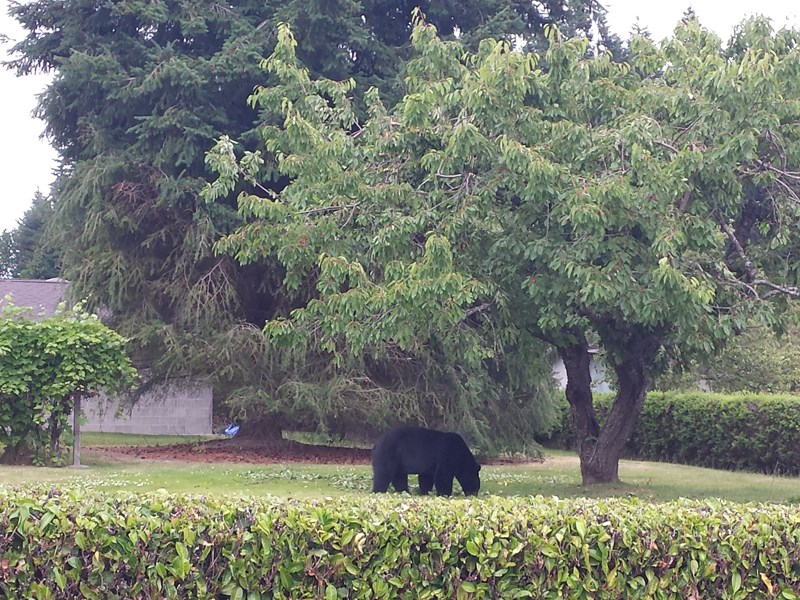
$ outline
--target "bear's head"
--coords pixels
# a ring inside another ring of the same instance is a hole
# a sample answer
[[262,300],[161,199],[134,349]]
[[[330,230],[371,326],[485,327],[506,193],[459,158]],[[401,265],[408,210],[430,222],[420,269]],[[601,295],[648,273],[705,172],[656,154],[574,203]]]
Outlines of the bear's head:
[[457,477],[463,491],[466,496],[472,496],[477,495],[480,489],[480,481],[479,472],[481,467],[476,461],[474,464],[474,468],[463,469],[462,471]]

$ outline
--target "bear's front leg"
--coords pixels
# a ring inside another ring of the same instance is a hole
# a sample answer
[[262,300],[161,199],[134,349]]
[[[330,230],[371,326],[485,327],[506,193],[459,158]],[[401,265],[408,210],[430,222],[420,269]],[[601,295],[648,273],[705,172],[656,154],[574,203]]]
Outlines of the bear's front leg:
[[438,496],[448,496],[452,495],[454,475],[441,472],[440,470],[435,475],[435,485]]
[[392,479],[392,484],[396,492],[409,492],[408,475],[402,472],[397,472]]
[[384,471],[375,469],[373,475],[373,493],[382,493],[387,492],[391,481],[390,477],[388,473]]

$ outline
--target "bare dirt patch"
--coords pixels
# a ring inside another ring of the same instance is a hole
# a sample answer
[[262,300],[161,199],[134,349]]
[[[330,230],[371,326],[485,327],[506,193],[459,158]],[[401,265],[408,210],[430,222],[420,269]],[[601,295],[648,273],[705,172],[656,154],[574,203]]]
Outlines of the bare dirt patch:
[[353,465],[370,463],[370,449],[306,444],[290,440],[262,440],[243,438],[233,438],[196,443],[154,446],[87,447],[87,449],[113,459],[132,459],[158,461],[170,461],[212,463],[246,463],[265,464],[288,463],[335,464]]
[[[248,438],[231,438],[196,443],[155,446],[127,446],[111,447],[87,446],[86,450],[110,460],[136,460],[217,463],[241,463],[264,464],[297,463],[355,465],[370,465],[371,452],[370,448],[343,447],[302,443],[292,440],[267,440]],[[481,462],[485,464],[543,464],[542,462],[532,463],[523,460],[505,459],[495,459]],[[545,460],[549,462],[553,459],[549,457]]]

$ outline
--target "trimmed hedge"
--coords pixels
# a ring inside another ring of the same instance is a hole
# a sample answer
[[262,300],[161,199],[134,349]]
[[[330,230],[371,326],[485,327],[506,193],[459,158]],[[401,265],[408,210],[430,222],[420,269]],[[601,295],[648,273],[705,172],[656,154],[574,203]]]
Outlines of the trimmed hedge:
[[[696,392],[649,392],[640,419],[625,449],[625,456],[644,460],[673,462],[724,469],[800,475],[800,397],[788,395],[723,394]],[[575,447],[575,436],[568,404],[565,399],[562,409],[560,424],[548,438],[537,440],[545,446],[571,449]],[[609,393],[596,396],[596,408],[599,420],[604,421],[613,398]]]
[[631,500],[567,500],[536,498],[445,499],[378,496],[353,499],[290,501],[270,499],[220,499],[158,495],[108,497],[74,492],[50,492],[37,498],[27,492],[0,491],[0,596],[8,598],[329,598],[423,598],[767,598],[800,599],[800,510],[796,507],[688,501],[657,505]]

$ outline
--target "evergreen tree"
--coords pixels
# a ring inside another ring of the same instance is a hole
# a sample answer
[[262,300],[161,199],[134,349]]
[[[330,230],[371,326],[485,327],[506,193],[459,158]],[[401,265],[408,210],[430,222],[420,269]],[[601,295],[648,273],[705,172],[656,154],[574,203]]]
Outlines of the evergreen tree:
[[[228,133],[246,148],[255,148],[266,115],[245,103],[256,83],[270,85],[258,63],[274,49],[277,22],[290,22],[299,36],[298,53],[316,76],[356,79],[356,95],[376,84],[387,98],[401,97],[413,8],[419,4],[443,33],[473,43],[487,34],[537,45],[544,24],[555,21],[563,31],[600,31],[599,47],[619,47],[606,33],[603,9],[595,0],[554,0],[537,4],[510,0],[471,0],[467,2],[390,2],[386,0],[285,0],[223,4],[201,0],[122,0],[100,3],[89,0],[38,0],[12,6],[11,12],[27,31],[10,66],[22,75],[34,71],[53,71],[56,77],[41,98],[37,113],[47,124],[46,132],[60,154],[62,175],[53,188],[66,277],[72,282],[74,293],[112,311],[117,329],[135,342],[137,361],[147,363],[153,378],[181,375],[207,376],[244,416],[280,427],[337,426],[337,418],[359,424],[369,419],[356,408],[360,397],[372,398],[360,404],[374,422],[396,412],[407,417],[447,390],[457,395],[452,379],[459,366],[437,367],[440,350],[432,348],[428,357],[364,357],[364,364],[347,369],[329,364],[328,353],[318,350],[298,361],[270,351],[259,330],[269,320],[305,303],[314,292],[311,284],[288,290],[283,284],[284,271],[275,258],[216,255],[213,243],[241,225],[234,199],[243,186],[230,190],[220,202],[205,204],[198,195],[207,176],[203,157],[219,134]],[[261,179],[265,188],[281,189],[288,181],[265,169]]]
[[55,219],[55,209],[52,198],[45,196],[37,191],[31,205],[26,211],[13,234],[14,243],[18,265],[18,273],[19,277],[31,279],[47,279],[60,276],[60,252],[53,233],[58,228]]
[[26,211],[14,230],[3,232],[0,242],[0,272],[5,276],[32,279],[47,279],[59,276],[60,266],[60,252],[52,234],[54,219],[54,207],[51,199],[37,191],[31,205]]
[[14,276],[16,265],[16,255],[13,240],[12,231],[4,230],[0,235],[0,278],[10,278]]

